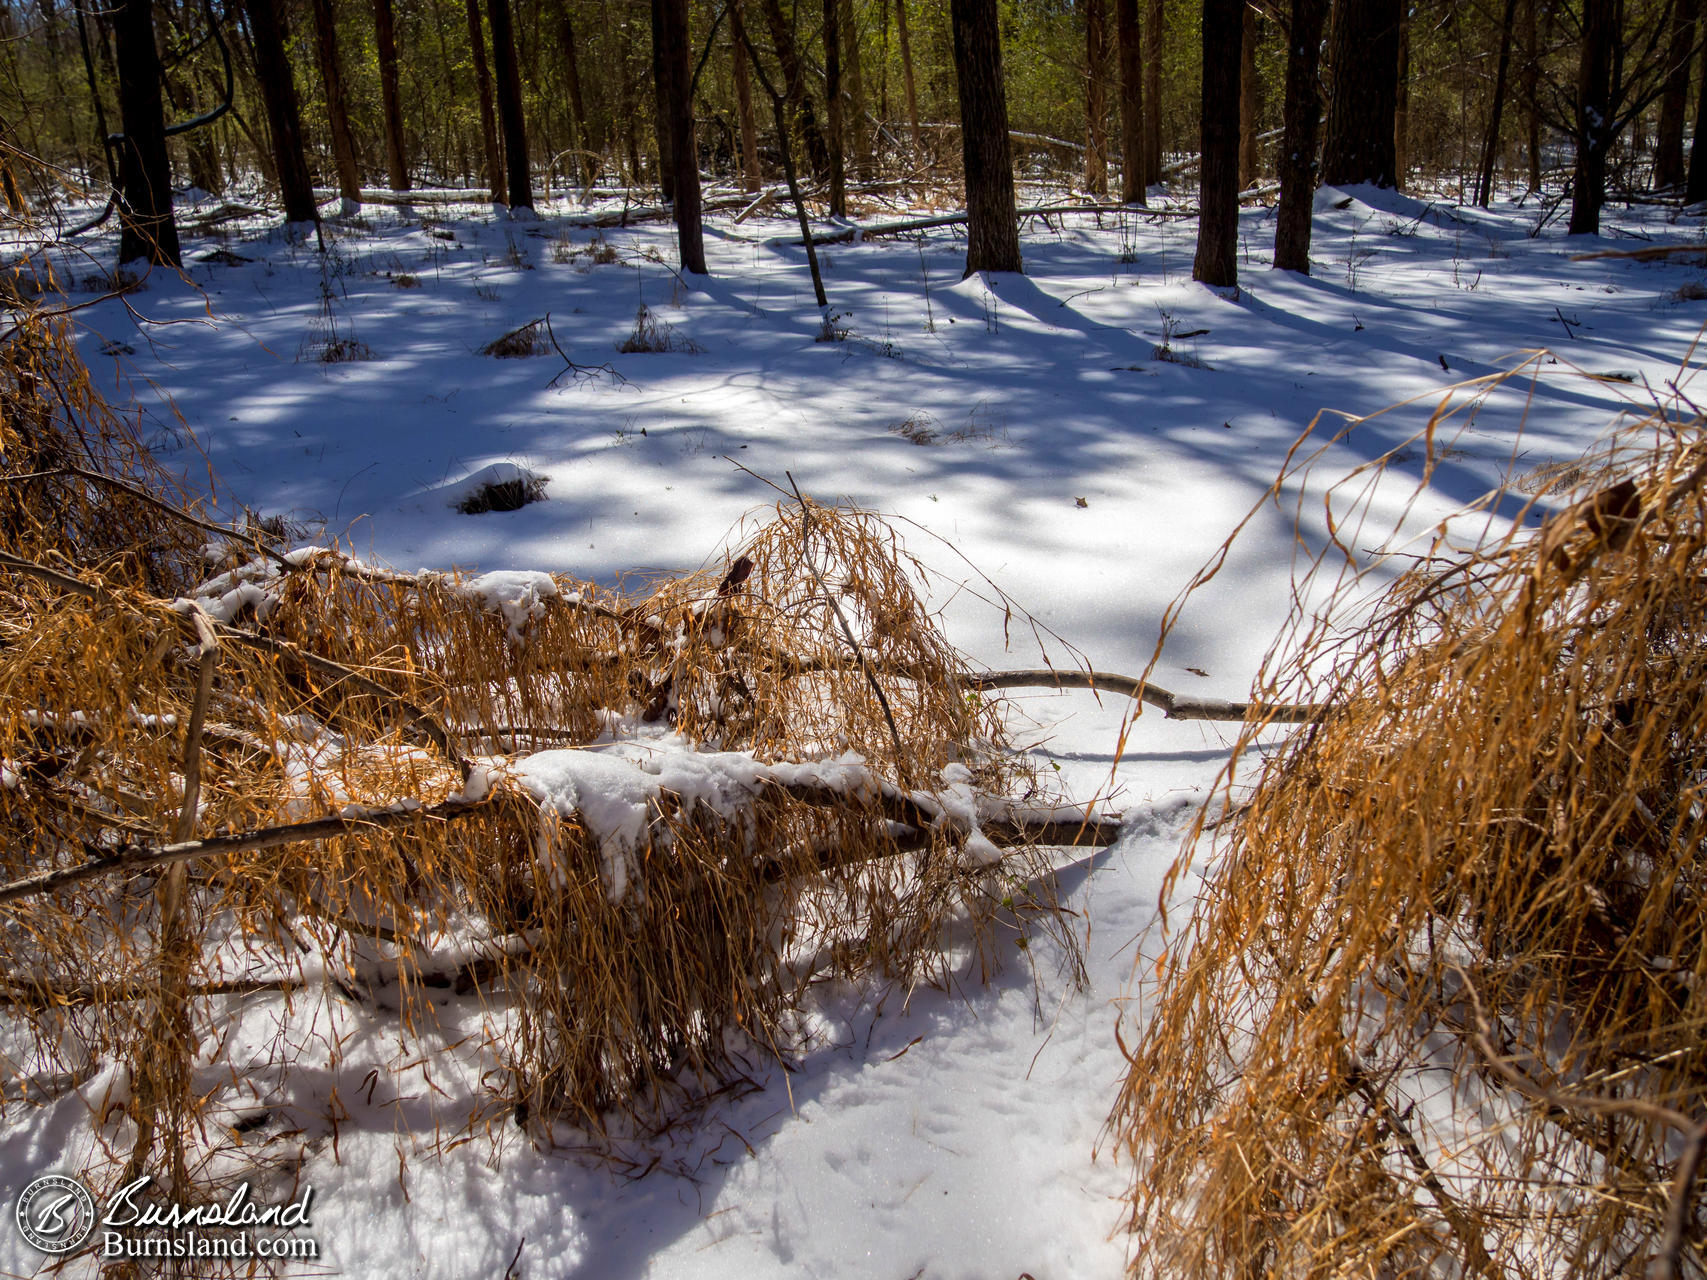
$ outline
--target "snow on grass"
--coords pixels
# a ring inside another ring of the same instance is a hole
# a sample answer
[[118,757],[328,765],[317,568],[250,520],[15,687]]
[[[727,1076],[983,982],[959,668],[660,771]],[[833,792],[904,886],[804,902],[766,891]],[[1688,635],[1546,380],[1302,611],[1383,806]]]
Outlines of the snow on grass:
[[[1630,403],[1667,386],[1704,320],[1697,265],[1570,260],[1607,242],[1531,233],[1540,211],[1506,204],[1487,212],[1363,189],[1320,195],[1311,277],[1268,271],[1273,212],[1242,214],[1239,291],[1211,291],[1189,281],[1194,224],[1121,213],[1027,225],[1024,276],[961,278],[963,244],[952,231],[821,250],[839,341],[816,341],[825,330],[789,219],[709,220],[706,279],[679,278],[668,226],[585,232],[549,203],[538,223],[509,224],[472,205],[431,224],[375,208],[363,227],[326,226],[327,253],[258,228],[187,240],[188,284],[156,271],[145,291],[82,312],[90,367],[140,400],[162,454],[200,485],[207,474],[171,418],[179,411],[222,482],[222,501],[307,523],[370,561],[480,573],[468,583],[519,628],[537,601],[544,570],[610,583],[629,571],[707,564],[776,484],[893,513],[910,548],[934,568],[951,640],[991,667],[1033,665],[1034,632],[990,605],[980,570],[1101,670],[1141,671],[1167,605],[1262,494],[1300,433],[1323,409],[1358,415],[1413,401],[1344,431],[1285,502],[1260,510],[1223,570],[1172,632],[1155,679],[1196,695],[1242,698],[1285,613],[1294,563],[1323,545],[1326,486],[1407,440],[1449,384],[1499,374],[1542,347],[1535,373],[1497,390],[1442,437],[1426,490],[1405,516],[1424,451],[1399,455],[1351,541],[1359,554],[1472,500],[1507,475],[1575,457]],[[347,1275],[500,1276],[515,1252],[524,1275],[1116,1276],[1124,1260],[1118,1197],[1129,1173],[1092,1154],[1124,1065],[1113,1036],[1120,1009],[1140,1035],[1141,1005],[1123,1005],[1183,815],[1225,761],[1226,730],[1145,716],[1116,762],[1124,704],[1083,694],[1015,697],[1021,739],[1073,796],[1111,792],[1138,817],[1122,846],[1069,864],[1062,887],[1087,942],[1090,989],[1074,994],[1039,947],[987,987],[877,994],[826,987],[813,1017],[814,1044],[790,1070],[755,1063],[752,1089],[635,1148],[632,1168],[526,1146],[504,1121],[438,1161],[413,1154],[439,1123],[459,1124],[480,1084],[479,1014],[446,999],[444,1043],[467,1037],[464,1080],[426,1079],[383,1030],[314,999],[245,1019],[248,1036],[270,1017],[336,1044],[314,1095],[348,1110],[336,1146],[317,1140],[306,1158],[324,1264]],[[14,1181],[76,1160],[85,1105],[74,1096],[0,1128],[0,1159]],[[552,383],[560,359],[491,360],[481,348],[544,315],[569,358],[619,374]],[[550,476],[544,501],[466,516],[452,506],[477,479]],[[1688,242],[1700,229],[1651,208],[1609,215],[1613,235]],[[328,330],[360,339],[372,359],[328,365],[298,354]],[[597,755],[570,752],[576,767],[559,777],[536,755],[542,795],[566,796]],[[6,1233],[0,1267],[33,1271],[40,1261]],[[632,343],[640,310],[662,342]]]

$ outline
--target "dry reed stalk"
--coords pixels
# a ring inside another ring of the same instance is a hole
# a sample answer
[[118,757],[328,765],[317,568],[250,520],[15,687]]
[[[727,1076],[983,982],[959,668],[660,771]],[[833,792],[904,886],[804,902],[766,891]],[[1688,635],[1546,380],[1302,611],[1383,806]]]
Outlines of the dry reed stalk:
[[[1135,1276],[1546,1276],[1626,1274],[1650,1261],[1656,1274],[1701,1276],[1704,1197],[1693,1170],[1707,1107],[1707,904],[1702,895],[1707,796],[1707,439],[1694,413],[1653,411],[1584,464],[1595,490],[1527,535],[1520,525],[1467,553],[1446,554],[1446,538],[1370,605],[1349,576],[1320,613],[1297,609],[1293,641],[1265,672],[1261,692],[1334,708],[1263,762],[1249,791],[1224,773],[1222,793],[1243,806],[1215,831],[1214,854],[1190,919],[1157,966],[1147,1023],[1111,1123],[1120,1149],[1134,1160]],[[1189,843],[1170,880],[1179,884],[1193,855]],[[1242,735],[1235,762],[1261,729]]]

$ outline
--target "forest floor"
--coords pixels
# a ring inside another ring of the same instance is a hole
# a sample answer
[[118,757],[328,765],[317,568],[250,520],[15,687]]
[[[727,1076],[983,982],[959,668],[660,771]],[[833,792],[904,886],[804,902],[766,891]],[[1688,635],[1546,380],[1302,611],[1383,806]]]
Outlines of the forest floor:
[[[186,240],[186,280],[157,270],[138,291],[79,312],[82,352],[114,403],[136,402],[156,456],[233,514],[243,507],[397,568],[543,569],[600,581],[711,564],[788,488],[885,512],[926,566],[948,638],[980,665],[1031,668],[1042,657],[1137,675],[1152,657],[1165,609],[1259,500],[1319,411],[1382,415],[1352,427],[1254,517],[1223,568],[1169,634],[1154,680],[1183,694],[1243,699],[1292,606],[1295,565],[1322,545],[1327,487],[1398,448],[1346,544],[1363,556],[1536,468],[1576,458],[1627,408],[1691,393],[1686,360],[1707,316],[1707,261],[1572,261],[1575,253],[1701,240],[1701,226],[1662,209],[1610,210],[1601,240],[1532,233],[1541,211],[1506,202],[1487,212],[1363,189],[1320,194],[1311,278],[1268,270],[1273,211],[1242,215],[1239,291],[1212,291],[1190,281],[1195,221],[1133,213],[1027,222],[1024,275],[961,279],[965,243],[952,229],[819,250],[834,318],[826,333],[791,221],[712,216],[705,231],[709,279],[677,277],[672,230],[659,224],[593,234],[560,202],[524,225],[477,207],[368,210],[361,226],[326,224],[325,247],[240,223]],[[1142,957],[1157,953],[1160,885],[1192,807],[1210,797],[1234,728],[1142,717],[1117,755],[1126,700],[1024,692],[1012,699],[1015,738],[1076,799],[1102,798],[1131,816],[1118,848],[1064,863],[1063,890],[1086,945],[1090,986],[1075,991],[1040,947],[987,986],[905,992],[826,991],[814,1013],[817,1035],[790,1068],[756,1066],[752,1085],[615,1163],[506,1138],[500,1161],[482,1139],[435,1157],[418,1150],[477,1083],[422,1079],[383,1031],[352,1029],[322,1088],[350,1111],[336,1145],[309,1158],[320,1274],[457,1277],[533,1276],[1112,1278],[1126,1261],[1121,1198],[1133,1170],[1114,1161],[1101,1129],[1125,1065],[1114,1034],[1142,1035]],[[12,1110],[0,1131],[0,1164],[12,1184],[75,1161],[86,1119],[75,1094],[47,1110]],[[514,511],[461,515],[451,504],[493,466],[545,476],[545,500]],[[1519,367],[1532,364],[1454,419],[1434,450],[1406,446],[1451,385]],[[554,344],[533,358],[495,359],[480,348],[548,314]],[[0,1269],[31,1272],[41,1263],[11,1231],[0,1234]],[[1034,618],[1007,617],[982,574]],[[69,281],[93,269],[67,258]]]

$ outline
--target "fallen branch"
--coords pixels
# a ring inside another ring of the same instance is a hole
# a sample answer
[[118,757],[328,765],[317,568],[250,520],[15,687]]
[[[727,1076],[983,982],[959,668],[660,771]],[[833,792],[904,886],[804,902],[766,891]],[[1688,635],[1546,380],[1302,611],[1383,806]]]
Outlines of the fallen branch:
[[951,677],[966,687],[980,689],[1047,687],[1118,693],[1163,709],[1165,718],[1178,720],[1231,721],[1264,720],[1275,723],[1309,723],[1326,713],[1327,706],[1312,704],[1281,704],[1271,705],[1182,697],[1149,682],[1129,676],[1098,671],[1039,669],[972,673]]
[[[969,214],[957,213],[849,227],[836,232],[812,236],[813,245],[862,242],[878,237],[967,223]],[[1053,215],[1119,213],[1136,214],[1149,218],[1196,218],[1196,212],[1185,210],[1151,210],[1142,206],[1103,202],[1080,202],[1022,208],[1017,211],[1018,218],[1045,217]],[[785,241],[790,244],[804,244],[802,237]]]
[[52,892],[107,875],[134,873],[212,857],[323,840],[366,830],[391,830],[430,823],[454,821],[489,807],[489,799],[474,800],[451,800],[425,807],[415,800],[381,808],[362,808],[354,812],[203,839],[177,842],[162,846],[131,846],[109,857],[20,879],[0,887],[0,904]]
[[1707,244],[1654,246],[1635,250],[1603,250],[1572,255],[1569,261],[1587,261],[1605,259],[1621,259],[1639,261],[1651,261],[1662,260],[1677,256],[1694,256],[1707,258]]

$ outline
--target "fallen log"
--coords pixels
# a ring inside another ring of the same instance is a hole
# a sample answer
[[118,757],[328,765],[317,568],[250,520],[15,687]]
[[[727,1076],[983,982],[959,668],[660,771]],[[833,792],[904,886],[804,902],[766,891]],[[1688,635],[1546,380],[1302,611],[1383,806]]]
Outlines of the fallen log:
[[[882,236],[904,234],[914,231],[964,224],[968,221],[968,214],[958,213],[902,220],[884,223],[850,226],[837,232],[813,236],[813,245],[860,242]],[[1156,219],[1198,217],[1195,210],[1149,209],[1143,206],[1104,202],[1078,202],[1024,208],[1017,210],[1017,217],[1024,218],[1071,214],[1125,213]],[[798,237],[781,241],[788,244],[804,244],[803,240]]]

